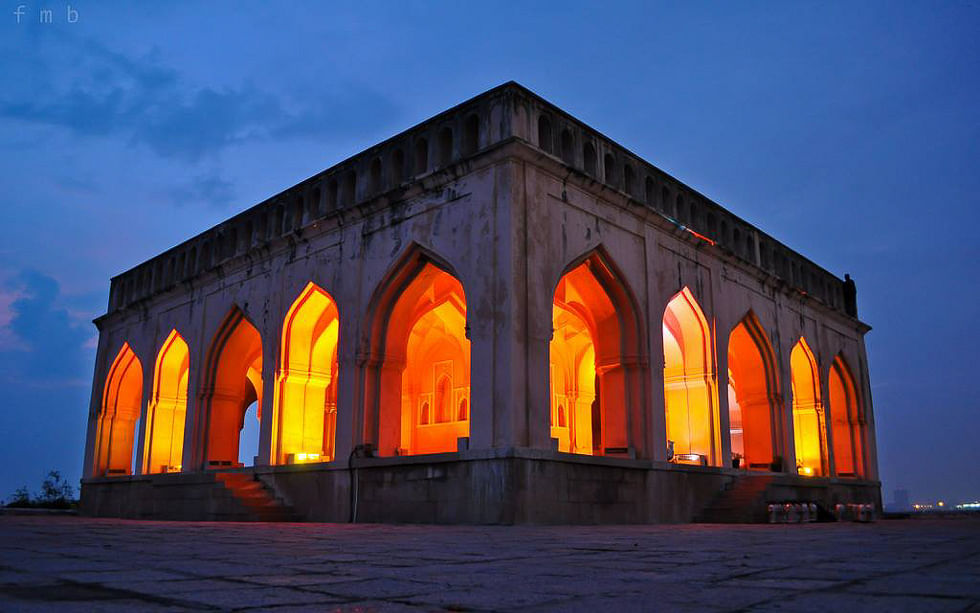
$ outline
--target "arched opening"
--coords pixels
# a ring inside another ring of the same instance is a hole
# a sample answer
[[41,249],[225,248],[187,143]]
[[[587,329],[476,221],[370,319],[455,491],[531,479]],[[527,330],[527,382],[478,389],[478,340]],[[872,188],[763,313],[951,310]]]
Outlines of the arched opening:
[[675,461],[686,463],[721,465],[719,419],[717,413],[716,386],[711,329],[700,307],[688,288],[685,288],[668,303],[663,319],[665,410],[668,445],[673,447]]
[[462,155],[470,155],[476,152],[479,148],[480,125],[479,120],[479,116],[475,114],[470,114],[465,121],[461,143]]
[[438,134],[437,162],[438,166],[446,166],[452,161],[453,137],[453,133],[451,128],[447,126],[441,129]]
[[624,455],[630,453],[631,405],[642,405],[637,367],[638,335],[634,310],[625,290],[599,255],[593,254],[561,277],[555,291],[553,303],[553,334],[550,346],[550,425],[552,438],[558,439],[558,451],[590,455]]
[[159,352],[155,363],[153,389],[147,413],[147,441],[144,466],[144,473],[180,472],[182,465],[183,437],[184,437],[189,366],[189,350],[187,344],[176,330],[172,330]]
[[864,421],[861,416],[859,397],[855,383],[849,368],[841,355],[837,355],[830,369],[829,388],[833,438],[834,456],[837,477],[864,477],[864,456],[863,447]]
[[650,177],[646,177],[645,182],[644,188],[645,196],[645,201],[647,205],[652,207],[656,205],[655,198],[656,198],[655,193],[655,184],[654,180]]
[[618,175],[614,155],[607,153],[604,157],[604,178],[606,183],[614,186],[618,186]]
[[574,140],[571,132],[567,129],[562,131],[560,139],[561,151],[561,158],[566,164],[571,165],[574,163]]
[[[415,253],[383,289],[375,321],[373,342],[380,355],[368,376],[368,396],[375,398],[377,422],[366,424],[368,429],[376,427],[379,454],[384,455],[409,455],[457,451],[459,438],[469,437],[470,375],[470,343],[466,335],[466,301],[462,285],[453,275]],[[373,435],[369,430],[366,434],[369,441]]]
[[[204,434],[204,468],[218,468],[238,465],[240,434],[245,424],[246,409],[256,402],[256,417],[260,419],[262,400],[262,348],[260,334],[239,309],[233,308],[216,334],[209,348],[205,372],[205,382],[202,389],[202,403],[205,421]],[[242,451],[243,457],[250,457],[250,450]]]
[[782,466],[775,463],[777,453],[778,409],[779,390],[775,358],[767,336],[753,313],[749,313],[730,333],[728,348],[728,390],[731,448],[733,456],[733,466],[753,470],[782,470]]
[[399,147],[392,152],[390,177],[393,186],[398,186],[404,181],[405,175],[405,154]]
[[551,122],[547,115],[540,115],[538,121],[538,146],[548,153],[553,153],[553,140]]
[[106,380],[98,426],[97,447],[95,461],[95,474],[99,476],[112,476],[129,475],[133,473],[134,440],[141,410],[143,374],[140,362],[128,343],[124,343],[110,367]]
[[634,181],[634,172],[632,166],[626,163],[623,168],[623,191],[632,196],[633,195]]
[[827,475],[825,427],[823,421],[823,407],[821,403],[819,378],[816,360],[805,339],[801,338],[791,352],[791,363],[794,439],[795,443],[797,471],[800,475],[811,476]]
[[419,138],[415,144],[414,166],[416,175],[424,174],[428,168],[428,141],[424,138]]
[[583,163],[585,172],[593,176],[596,176],[596,154],[595,147],[590,143],[586,143],[583,147]]
[[355,171],[349,171],[344,175],[343,192],[341,199],[341,206],[350,206],[354,204],[356,200],[356,190],[357,176]]
[[370,163],[369,174],[369,189],[370,193],[374,194],[382,191],[383,185],[382,176],[382,164],[380,158],[376,158]]
[[276,379],[277,386],[275,415],[277,447],[274,453],[275,463],[295,463],[332,460],[334,448],[338,376],[339,315],[335,301],[324,290],[310,282],[287,311],[283,326],[280,364]]

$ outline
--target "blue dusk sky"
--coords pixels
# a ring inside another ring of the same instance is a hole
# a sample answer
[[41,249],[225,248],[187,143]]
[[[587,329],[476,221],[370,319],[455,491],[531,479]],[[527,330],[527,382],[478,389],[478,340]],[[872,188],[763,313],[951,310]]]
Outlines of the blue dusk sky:
[[[980,377],[977,354],[980,289],[980,4],[976,0],[943,2],[534,3],[322,2],[247,2],[171,3],[48,0],[0,3],[0,212],[0,390],[0,499],[24,483],[35,490],[47,469],[59,469],[75,484],[80,476],[96,343],[93,318],[105,312],[109,278],[348,156],[501,82],[516,80],[838,275],[850,273],[857,281],[860,316],[874,328],[867,337],[884,499],[901,486],[917,501],[980,499]],[[39,23],[40,9],[52,9],[52,23]]]

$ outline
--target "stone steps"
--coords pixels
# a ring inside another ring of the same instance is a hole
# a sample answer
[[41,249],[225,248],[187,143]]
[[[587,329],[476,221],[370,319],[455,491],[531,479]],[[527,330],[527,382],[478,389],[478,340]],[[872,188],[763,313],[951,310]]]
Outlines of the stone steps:
[[765,523],[767,519],[766,492],[773,480],[772,476],[762,476],[745,475],[737,477],[708,504],[693,520],[697,523]]
[[230,493],[234,500],[246,510],[248,517],[254,521],[280,522],[301,521],[301,518],[295,510],[277,497],[275,493],[254,477],[251,473],[243,472],[216,472],[215,477],[215,482],[223,487]]

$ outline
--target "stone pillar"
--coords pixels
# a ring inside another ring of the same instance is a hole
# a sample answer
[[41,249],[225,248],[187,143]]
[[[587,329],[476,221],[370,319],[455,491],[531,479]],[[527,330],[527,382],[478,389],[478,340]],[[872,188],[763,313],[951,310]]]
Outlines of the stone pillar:
[[648,452],[650,458],[655,461],[667,462],[667,448],[666,405],[664,379],[663,316],[669,296],[663,295],[659,290],[655,273],[658,269],[656,230],[647,225],[644,242],[647,273],[648,298],[647,303],[648,312],[639,316],[646,317],[648,336],[646,340],[649,351],[649,367],[648,376],[650,393],[646,409],[649,417],[647,429],[651,447]]
[[[729,335],[723,331],[729,328],[715,325],[716,367],[716,395],[718,407],[720,446],[721,457],[719,465],[724,468],[732,468],[731,428],[729,410],[728,387],[729,383],[728,374],[728,349]],[[745,418],[743,413],[743,424]]]
[[[267,334],[262,335],[263,343],[262,354],[262,386],[261,395],[258,399],[260,415],[259,441],[255,464],[259,466],[265,466],[277,463],[280,459],[274,456],[276,451],[281,451],[280,445],[274,443],[281,417],[275,413],[277,402],[276,396],[279,392],[276,383],[276,374],[279,358],[277,349],[279,345],[279,334]],[[275,345],[266,339],[275,338]]]
[[[829,384],[830,372],[830,365],[825,368],[818,358],[818,364],[820,380],[820,387],[822,415],[820,415],[825,434],[825,442],[824,440],[826,459],[826,476],[837,477],[837,471],[834,450],[833,422],[830,404],[830,388]],[[825,355],[824,350],[819,353]]]
[[362,407],[357,406],[358,395],[355,389],[360,376],[356,357],[356,343],[357,317],[345,316],[340,319],[340,341],[338,346],[337,403],[334,448],[334,461],[346,463],[356,443],[360,443],[364,428],[355,433],[355,424],[362,423]]
[[880,479],[879,474],[874,416],[870,382],[869,377],[866,349],[863,336],[858,344],[858,354],[857,367],[859,380],[855,383],[861,397],[858,404],[858,409],[863,416],[865,425],[862,429],[863,458],[865,473],[865,479],[876,481]]
[[782,470],[789,473],[796,473],[796,460],[793,407],[791,362],[790,357],[793,346],[786,347],[780,338],[776,352],[780,381],[784,383],[781,388],[782,396],[782,402],[784,409],[782,413],[782,449],[783,465]]
[[156,369],[156,355],[150,355],[144,363],[142,389],[139,414],[139,429],[134,435],[136,439],[133,444],[137,447],[132,471],[134,475],[141,475],[145,473],[153,472],[148,463],[149,458],[148,454],[153,431],[152,426],[149,422],[151,418],[151,413],[150,409],[153,404],[153,395],[154,377]]

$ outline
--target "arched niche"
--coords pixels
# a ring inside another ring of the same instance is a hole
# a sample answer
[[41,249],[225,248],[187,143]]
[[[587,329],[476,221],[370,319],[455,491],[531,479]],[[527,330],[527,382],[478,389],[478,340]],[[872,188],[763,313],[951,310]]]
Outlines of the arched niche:
[[779,386],[776,362],[772,347],[755,314],[750,312],[731,331],[728,344],[728,397],[731,446],[733,457],[738,460],[738,467],[753,470],[782,470],[782,466],[773,466],[779,451]]
[[280,361],[276,379],[277,390],[275,408],[276,449],[274,453],[275,463],[298,463],[314,461],[329,461],[333,459],[335,438],[339,365],[338,356],[340,319],[336,301],[325,291],[311,281],[292,304],[284,319]]
[[821,397],[819,375],[816,359],[805,338],[801,337],[791,352],[792,400],[793,422],[797,473],[806,476],[824,476],[828,474],[824,412]]
[[865,425],[860,408],[861,404],[856,384],[849,368],[842,355],[837,355],[831,366],[829,378],[829,396],[833,437],[834,460],[837,476],[848,478],[860,478],[864,476],[864,433]]
[[182,467],[182,456],[186,414],[189,365],[189,348],[177,330],[172,330],[163,344],[157,356],[154,369],[153,391],[147,413],[147,440],[144,471],[148,473],[179,472]]
[[636,447],[633,422],[643,413],[631,414],[631,407],[644,406],[640,367],[640,336],[635,307],[626,286],[602,253],[594,252],[572,265],[561,277],[554,292],[552,319],[553,333],[549,348],[550,396],[549,420],[552,438],[557,439],[559,451],[588,455],[630,455]]
[[95,459],[95,474],[99,476],[117,476],[133,474],[133,454],[137,423],[141,413],[143,373],[140,361],[128,343],[124,343],[112,363],[107,374],[99,416],[96,454]]
[[673,447],[674,459],[682,463],[721,465],[722,461],[712,331],[699,304],[689,289],[685,287],[669,301],[663,317],[665,414],[668,445]]
[[256,419],[261,420],[262,392],[262,344],[259,332],[238,308],[232,308],[214,337],[208,350],[201,396],[204,420],[203,434],[204,468],[219,468],[239,465],[239,442],[247,410],[253,403],[257,404]]
[[469,437],[470,417],[470,342],[466,335],[466,299],[462,285],[452,272],[419,249],[413,249],[388,278],[376,294],[371,341],[372,354],[366,365],[366,402],[365,439],[376,440],[379,455],[409,455],[457,451],[459,438]]

